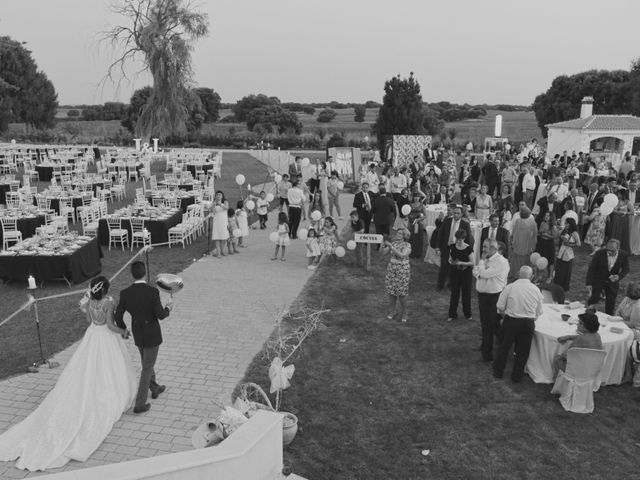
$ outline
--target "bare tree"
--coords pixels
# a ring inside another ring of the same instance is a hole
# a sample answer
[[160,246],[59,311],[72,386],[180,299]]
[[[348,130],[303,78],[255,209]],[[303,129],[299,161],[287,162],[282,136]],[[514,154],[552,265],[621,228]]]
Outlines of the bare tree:
[[104,40],[109,42],[118,53],[116,59],[108,68],[105,79],[113,81],[127,78],[126,66],[142,57],[145,68],[153,77],[153,89],[148,102],[142,109],[135,128],[135,133],[143,138],[159,137],[164,139],[168,136],[185,134],[188,115],[186,105],[192,77],[191,58],[194,43],[208,34],[209,21],[206,13],[197,12],[188,0],[119,0],[111,6],[112,10],[126,19],[123,25],[116,26],[105,33]]

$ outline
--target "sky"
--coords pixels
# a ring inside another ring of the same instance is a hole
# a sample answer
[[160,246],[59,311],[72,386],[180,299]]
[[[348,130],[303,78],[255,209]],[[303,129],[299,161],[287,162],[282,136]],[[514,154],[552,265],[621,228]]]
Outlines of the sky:
[[[194,81],[197,86],[214,88],[225,102],[234,102],[247,95],[261,93],[290,102],[358,102],[382,100],[385,81],[398,74],[405,77],[412,71],[420,84],[424,102],[447,101],[457,103],[530,105],[537,95],[547,90],[555,76],[593,69],[629,69],[632,60],[640,56],[640,0],[459,0],[455,1],[397,0],[202,0],[195,5],[210,16],[210,34],[195,45],[193,56]],[[60,105],[97,104],[112,101],[128,102],[133,91],[151,83],[146,74],[132,74],[129,82],[101,83],[114,53],[111,47],[100,40],[102,32],[127,20],[110,12],[111,0],[0,0],[0,34],[24,42],[38,65],[54,83]],[[140,64],[129,70],[138,72]]]

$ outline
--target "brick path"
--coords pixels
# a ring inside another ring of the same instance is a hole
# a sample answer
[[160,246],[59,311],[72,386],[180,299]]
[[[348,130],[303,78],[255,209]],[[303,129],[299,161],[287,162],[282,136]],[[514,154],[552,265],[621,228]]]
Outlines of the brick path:
[[[305,244],[300,240],[293,241],[287,249],[285,262],[270,261],[275,245],[268,240],[268,234],[275,229],[277,212],[270,212],[267,230],[250,230],[246,248],[240,248],[240,254],[219,258],[205,257],[192,264],[181,275],[186,287],[174,297],[174,310],[169,318],[162,322],[164,342],[161,346],[156,369],[160,383],[167,385],[167,391],[156,400],[151,400],[151,411],[137,416],[129,411],[122,416],[104,442],[86,463],[71,462],[64,467],[46,471],[52,473],[148,457],[191,449],[191,433],[196,426],[219,411],[212,401],[229,405],[232,391],[242,378],[246,369],[274,328],[276,314],[290,307],[313,272],[306,269]],[[77,343],[54,357],[62,366],[52,370],[44,368],[37,374],[24,374],[0,382],[0,433],[31,413],[53,386],[77,345]],[[33,477],[40,474],[15,469],[12,462],[0,462],[0,479]],[[352,195],[342,194],[341,204],[345,218],[351,209]],[[139,356],[131,340],[129,347],[134,364],[139,371]],[[346,220],[338,222],[339,230]]]

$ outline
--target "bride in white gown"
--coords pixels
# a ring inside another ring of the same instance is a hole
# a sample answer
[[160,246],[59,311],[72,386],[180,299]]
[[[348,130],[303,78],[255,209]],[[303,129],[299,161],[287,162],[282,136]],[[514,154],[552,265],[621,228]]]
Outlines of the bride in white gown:
[[101,275],[90,282],[90,298],[86,306],[87,318],[91,323],[77,349],[62,372],[56,385],[32,414],[0,436],[0,461],[11,461],[19,457],[15,467],[32,471],[61,467],[71,460],[84,461],[99,447],[123,412],[132,406],[136,394],[137,384],[135,372],[123,339],[128,337],[129,332],[118,327],[113,323],[114,301],[107,294],[110,282]]

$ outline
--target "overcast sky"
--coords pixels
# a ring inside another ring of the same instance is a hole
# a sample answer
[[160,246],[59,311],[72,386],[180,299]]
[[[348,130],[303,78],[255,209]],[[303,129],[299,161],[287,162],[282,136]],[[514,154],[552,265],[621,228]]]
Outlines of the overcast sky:
[[[247,94],[260,93],[277,96],[283,101],[316,102],[333,100],[359,102],[382,99],[384,82],[398,73],[406,77],[412,70],[421,84],[424,101],[531,104],[536,95],[546,90],[555,76],[593,69],[629,69],[631,59],[640,56],[640,0],[516,0],[468,0],[446,1],[406,0],[202,0],[199,5],[210,16],[210,35],[195,46],[193,66],[197,85],[214,88],[225,102],[234,102]],[[109,47],[99,42],[100,32],[118,23],[118,18],[109,13],[110,0],[0,0],[0,34],[26,42],[38,65],[56,85],[60,104],[89,104],[115,100],[128,102],[132,91],[150,83],[143,74],[116,91],[112,84],[98,88],[112,53]]]

